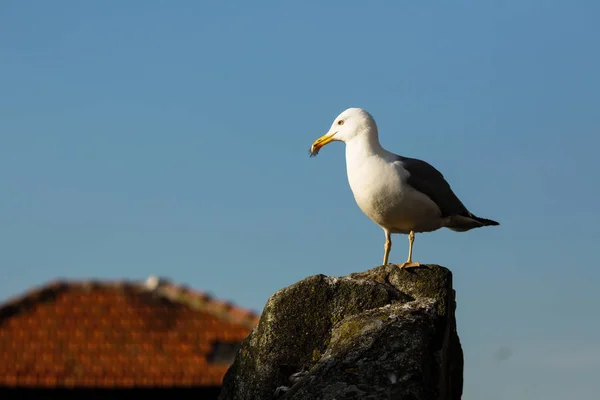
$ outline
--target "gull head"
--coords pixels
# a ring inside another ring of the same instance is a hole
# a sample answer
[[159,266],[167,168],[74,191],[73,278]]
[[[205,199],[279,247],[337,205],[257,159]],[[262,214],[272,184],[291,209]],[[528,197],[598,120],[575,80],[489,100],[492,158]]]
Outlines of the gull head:
[[328,132],[314,141],[310,149],[310,157],[316,156],[321,148],[331,142],[336,141],[340,141],[346,143],[358,137],[366,135],[377,135],[377,128],[373,117],[366,111],[360,108],[348,108],[335,118]]

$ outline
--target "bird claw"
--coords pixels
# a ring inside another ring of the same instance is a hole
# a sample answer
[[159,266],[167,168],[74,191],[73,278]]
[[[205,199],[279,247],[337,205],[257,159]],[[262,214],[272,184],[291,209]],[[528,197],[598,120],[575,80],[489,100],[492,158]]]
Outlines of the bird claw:
[[422,265],[418,262],[406,262],[402,264],[397,264],[398,267],[402,269],[404,269],[416,267],[420,267]]

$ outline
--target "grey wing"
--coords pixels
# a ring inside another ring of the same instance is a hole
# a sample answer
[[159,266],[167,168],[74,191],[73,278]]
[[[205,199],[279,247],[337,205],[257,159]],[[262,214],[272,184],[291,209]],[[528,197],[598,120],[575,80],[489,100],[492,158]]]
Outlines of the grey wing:
[[417,159],[397,156],[403,167],[408,171],[410,175],[406,181],[410,186],[429,197],[440,209],[443,217],[448,217],[457,215],[471,217],[471,213],[466,208],[454,193],[442,174],[435,168],[427,162]]

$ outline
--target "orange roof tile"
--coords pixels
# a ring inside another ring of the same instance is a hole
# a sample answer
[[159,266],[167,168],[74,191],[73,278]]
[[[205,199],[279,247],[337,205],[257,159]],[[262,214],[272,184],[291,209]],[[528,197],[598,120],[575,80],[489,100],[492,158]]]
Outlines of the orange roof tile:
[[168,283],[162,284],[150,281],[151,285],[141,283],[88,281],[84,282],[57,282],[34,290],[19,298],[0,306],[0,386],[71,387],[132,387],[219,386],[231,359],[219,356],[219,345],[231,354],[259,320],[256,313],[213,299],[206,294]]

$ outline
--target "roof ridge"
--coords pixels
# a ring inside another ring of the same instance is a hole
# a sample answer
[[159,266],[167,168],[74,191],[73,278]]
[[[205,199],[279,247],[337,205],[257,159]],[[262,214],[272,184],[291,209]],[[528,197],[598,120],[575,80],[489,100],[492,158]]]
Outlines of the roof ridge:
[[216,298],[207,292],[193,289],[186,285],[173,283],[168,279],[151,276],[145,280],[113,280],[91,279],[86,280],[66,279],[56,279],[42,285],[34,286],[29,290],[20,295],[10,297],[7,301],[0,303],[0,320],[11,317],[16,314],[29,309],[37,303],[54,300],[59,294],[69,290],[91,290],[105,288],[115,290],[131,290],[142,293],[152,293],[176,303],[184,304],[194,309],[208,312],[222,319],[251,327],[255,326],[258,321],[260,314],[249,308],[242,307],[230,301]]

